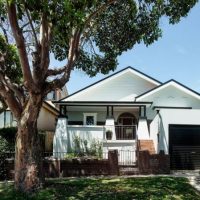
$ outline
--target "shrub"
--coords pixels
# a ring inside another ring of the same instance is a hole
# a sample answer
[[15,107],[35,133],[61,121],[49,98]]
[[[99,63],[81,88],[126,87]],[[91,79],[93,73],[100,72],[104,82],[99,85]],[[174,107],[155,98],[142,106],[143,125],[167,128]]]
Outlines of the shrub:
[[4,128],[0,129],[0,136],[2,136],[2,138],[3,138],[7,141],[9,146],[12,148],[14,148],[16,135],[17,131],[17,128],[15,127],[7,127],[9,128]]
[[83,157],[89,157],[102,158],[103,152],[102,147],[102,143],[95,139],[92,140],[90,144],[89,145],[87,140],[84,140],[82,139],[78,136],[74,136],[73,140],[74,146],[69,153],[66,154],[65,158]]
[[0,129],[0,178],[1,180],[6,179],[6,172],[5,159],[9,157],[7,156],[11,156],[7,153],[12,152],[14,152],[15,148],[15,141],[17,129],[16,127],[11,127],[7,128],[4,128]]
[[5,159],[7,158],[7,154],[6,153],[11,151],[12,150],[13,150],[13,146],[12,149],[10,145],[9,143],[6,139],[1,136],[0,137],[0,180],[6,179],[6,172]]

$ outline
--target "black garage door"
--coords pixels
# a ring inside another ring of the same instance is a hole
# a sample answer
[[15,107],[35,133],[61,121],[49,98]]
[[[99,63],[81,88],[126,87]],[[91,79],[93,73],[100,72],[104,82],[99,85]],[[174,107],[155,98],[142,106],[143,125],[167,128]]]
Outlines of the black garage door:
[[170,125],[169,128],[169,147],[170,159],[171,169],[184,170],[188,169],[191,170],[196,169],[200,169],[200,126],[192,125]]

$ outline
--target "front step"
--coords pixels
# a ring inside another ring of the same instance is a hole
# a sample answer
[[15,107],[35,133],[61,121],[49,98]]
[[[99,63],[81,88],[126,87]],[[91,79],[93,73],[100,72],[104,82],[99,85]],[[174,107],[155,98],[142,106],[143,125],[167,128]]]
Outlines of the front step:
[[139,175],[139,170],[137,166],[133,165],[123,165],[125,166],[120,166],[119,169],[120,175]]
[[138,140],[138,143],[139,151],[149,151],[150,154],[155,154],[155,149],[153,140]]

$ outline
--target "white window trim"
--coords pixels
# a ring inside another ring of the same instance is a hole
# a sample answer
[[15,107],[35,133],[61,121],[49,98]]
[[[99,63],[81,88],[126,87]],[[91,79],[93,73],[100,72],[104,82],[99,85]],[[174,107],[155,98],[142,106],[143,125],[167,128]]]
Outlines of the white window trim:
[[94,124],[92,125],[96,125],[97,123],[97,113],[83,113],[84,118],[83,119],[83,124],[86,125],[87,125],[86,122],[86,117],[89,116],[93,116],[94,118]]

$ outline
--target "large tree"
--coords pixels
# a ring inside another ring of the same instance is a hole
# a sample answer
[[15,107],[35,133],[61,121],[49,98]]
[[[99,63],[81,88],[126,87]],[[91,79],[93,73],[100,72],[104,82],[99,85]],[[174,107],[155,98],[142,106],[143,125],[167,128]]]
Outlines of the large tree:
[[[161,30],[159,26],[160,17],[166,16],[172,24],[179,22],[181,18],[186,16],[198,0],[92,0],[0,0],[0,26],[1,32],[7,36],[7,42],[16,46],[20,62],[23,78],[22,84],[12,81],[4,69],[6,68],[5,56],[9,57],[1,46],[0,49],[0,58],[1,62],[0,79],[0,94],[13,113],[18,123],[18,131],[16,140],[15,167],[15,188],[25,192],[30,192],[39,187],[42,182],[42,176],[37,127],[37,118],[42,105],[42,101],[49,92],[57,88],[61,88],[68,82],[72,70],[76,68],[84,71],[90,76],[94,76],[99,72],[105,74],[116,68],[117,62],[117,58],[122,52],[132,48],[136,44],[143,42],[148,46],[161,36]],[[51,54],[58,60],[66,60],[66,66],[49,66]]]

